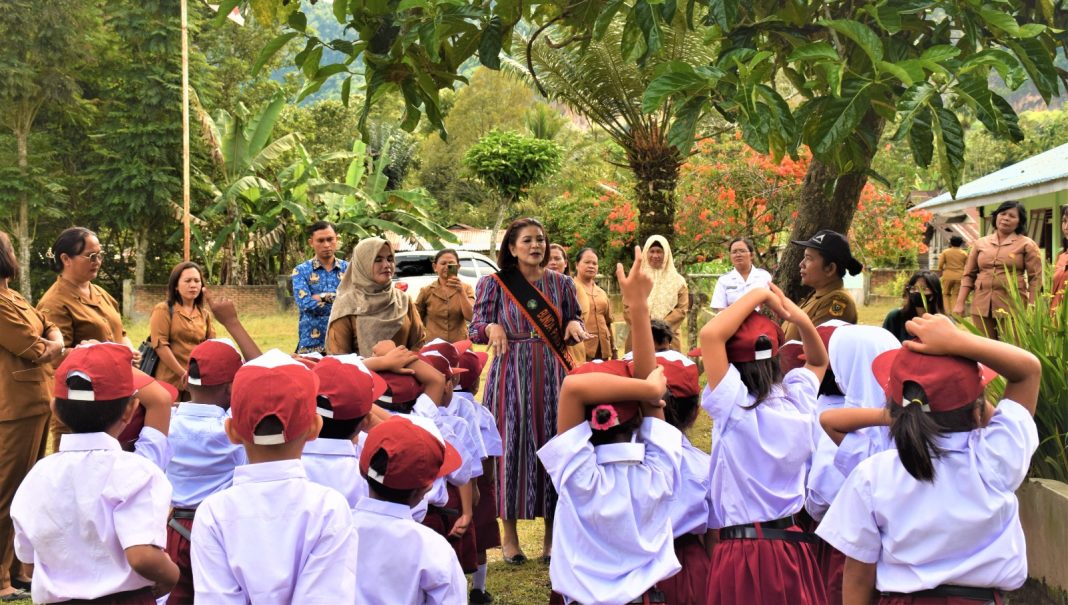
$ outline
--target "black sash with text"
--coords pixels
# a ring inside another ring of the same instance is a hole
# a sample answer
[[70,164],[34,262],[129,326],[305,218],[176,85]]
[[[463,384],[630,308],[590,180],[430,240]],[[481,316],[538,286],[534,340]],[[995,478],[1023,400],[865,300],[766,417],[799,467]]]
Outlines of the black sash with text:
[[545,296],[524,277],[517,268],[503,269],[492,276],[502,285],[504,291],[524,314],[534,327],[540,336],[545,340],[567,370],[573,369],[574,363],[565,344],[564,327],[560,310],[548,301]]

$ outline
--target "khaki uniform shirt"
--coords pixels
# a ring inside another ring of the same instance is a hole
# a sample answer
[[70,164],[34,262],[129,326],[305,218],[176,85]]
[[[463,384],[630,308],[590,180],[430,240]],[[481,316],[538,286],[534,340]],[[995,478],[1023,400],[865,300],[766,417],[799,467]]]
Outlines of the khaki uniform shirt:
[[35,309],[15,290],[9,288],[0,293],[0,421],[8,421],[48,413],[52,391],[52,370],[50,365],[39,365],[34,362],[45,353],[45,345],[41,338],[55,327],[43,314]]
[[[359,353],[357,317],[353,315],[348,315],[332,321],[328,328],[326,344],[327,355],[335,355],[353,353]],[[414,304],[409,304],[407,316],[403,319],[400,329],[391,339],[397,346],[404,346],[413,351],[418,351],[424,342],[425,330],[419,314]]]
[[[850,294],[844,288],[841,279],[822,291],[814,292],[804,299],[799,306],[816,326],[830,320],[838,320],[853,324],[857,322],[857,312],[855,303]],[[783,323],[785,340],[800,340],[800,333],[796,325],[792,322]]]
[[1036,242],[1025,236],[1014,233],[1000,242],[997,232],[974,241],[965,266],[961,286],[961,294],[966,297],[968,292],[974,290],[971,310],[972,314],[992,318],[996,310],[1009,308],[1008,292],[1006,286],[1011,272],[1015,273],[1017,287],[1021,295],[1029,301],[1033,301],[1041,286],[1042,268],[1042,258]]
[[942,252],[939,258],[937,269],[941,274],[942,280],[948,280],[961,279],[966,261],[968,257],[968,252],[958,247],[952,247]]
[[436,280],[420,291],[415,303],[417,309],[425,325],[427,342],[439,338],[449,342],[458,342],[468,338],[468,318],[465,318],[461,309],[460,297],[466,297],[473,307],[475,296],[474,289],[463,281],[459,291],[441,284]]
[[[161,302],[154,307],[150,320],[150,336],[153,347],[158,349],[162,346],[169,346],[172,353],[183,368],[187,368],[191,352],[199,343],[216,336],[210,313],[207,309],[194,307],[192,314],[187,314],[180,304],[174,305],[172,314],[167,302]],[[174,386],[179,385],[182,377],[165,364],[161,359],[157,366],[155,377]]]
[[601,354],[601,359],[616,359],[616,353],[611,328],[613,322],[610,301],[606,292],[594,283],[592,293],[586,290],[584,285],[576,281],[577,290],[584,292],[589,307],[583,307],[583,322],[588,332],[598,337],[585,342],[586,357],[591,360],[597,358],[598,348]]
[[94,340],[124,344],[125,333],[117,301],[103,289],[91,282],[89,286],[91,293],[88,298],[83,298],[77,287],[60,276],[38,302],[37,309],[61,330],[66,348],[71,348],[86,340]]

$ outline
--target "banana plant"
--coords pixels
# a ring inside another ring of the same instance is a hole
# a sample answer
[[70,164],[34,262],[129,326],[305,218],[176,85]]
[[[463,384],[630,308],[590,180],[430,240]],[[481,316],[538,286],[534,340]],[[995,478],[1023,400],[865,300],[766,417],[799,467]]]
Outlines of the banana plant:
[[387,172],[389,165],[389,142],[382,148],[376,157],[368,152],[367,145],[358,139],[353,146],[349,163],[343,183],[321,183],[313,189],[321,198],[327,216],[352,243],[362,238],[393,233],[431,247],[442,247],[447,243],[457,243],[458,239],[443,226],[432,220],[430,211],[437,202],[424,188],[406,189],[389,189],[389,178]]

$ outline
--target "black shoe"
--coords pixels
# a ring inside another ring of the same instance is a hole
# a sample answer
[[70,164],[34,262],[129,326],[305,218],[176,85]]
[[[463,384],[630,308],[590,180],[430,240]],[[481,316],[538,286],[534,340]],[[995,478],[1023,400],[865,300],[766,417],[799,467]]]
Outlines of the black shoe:
[[15,577],[11,577],[10,582],[11,586],[15,588],[23,590],[27,592],[31,590],[31,585],[32,581],[27,581],[21,580]]
[[469,605],[486,605],[494,602],[494,600],[492,595],[487,591],[476,589],[472,589],[469,594]]

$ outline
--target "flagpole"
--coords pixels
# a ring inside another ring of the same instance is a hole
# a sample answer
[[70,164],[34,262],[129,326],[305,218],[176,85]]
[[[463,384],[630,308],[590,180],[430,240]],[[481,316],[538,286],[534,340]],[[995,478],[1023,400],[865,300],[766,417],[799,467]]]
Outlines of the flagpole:
[[189,123],[188,40],[188,17],[187,0],[180,0],[181,26],[181,74],[182,108],[182,185],[183,207],[183,257],[185,261],[190,261],[190,146]]

